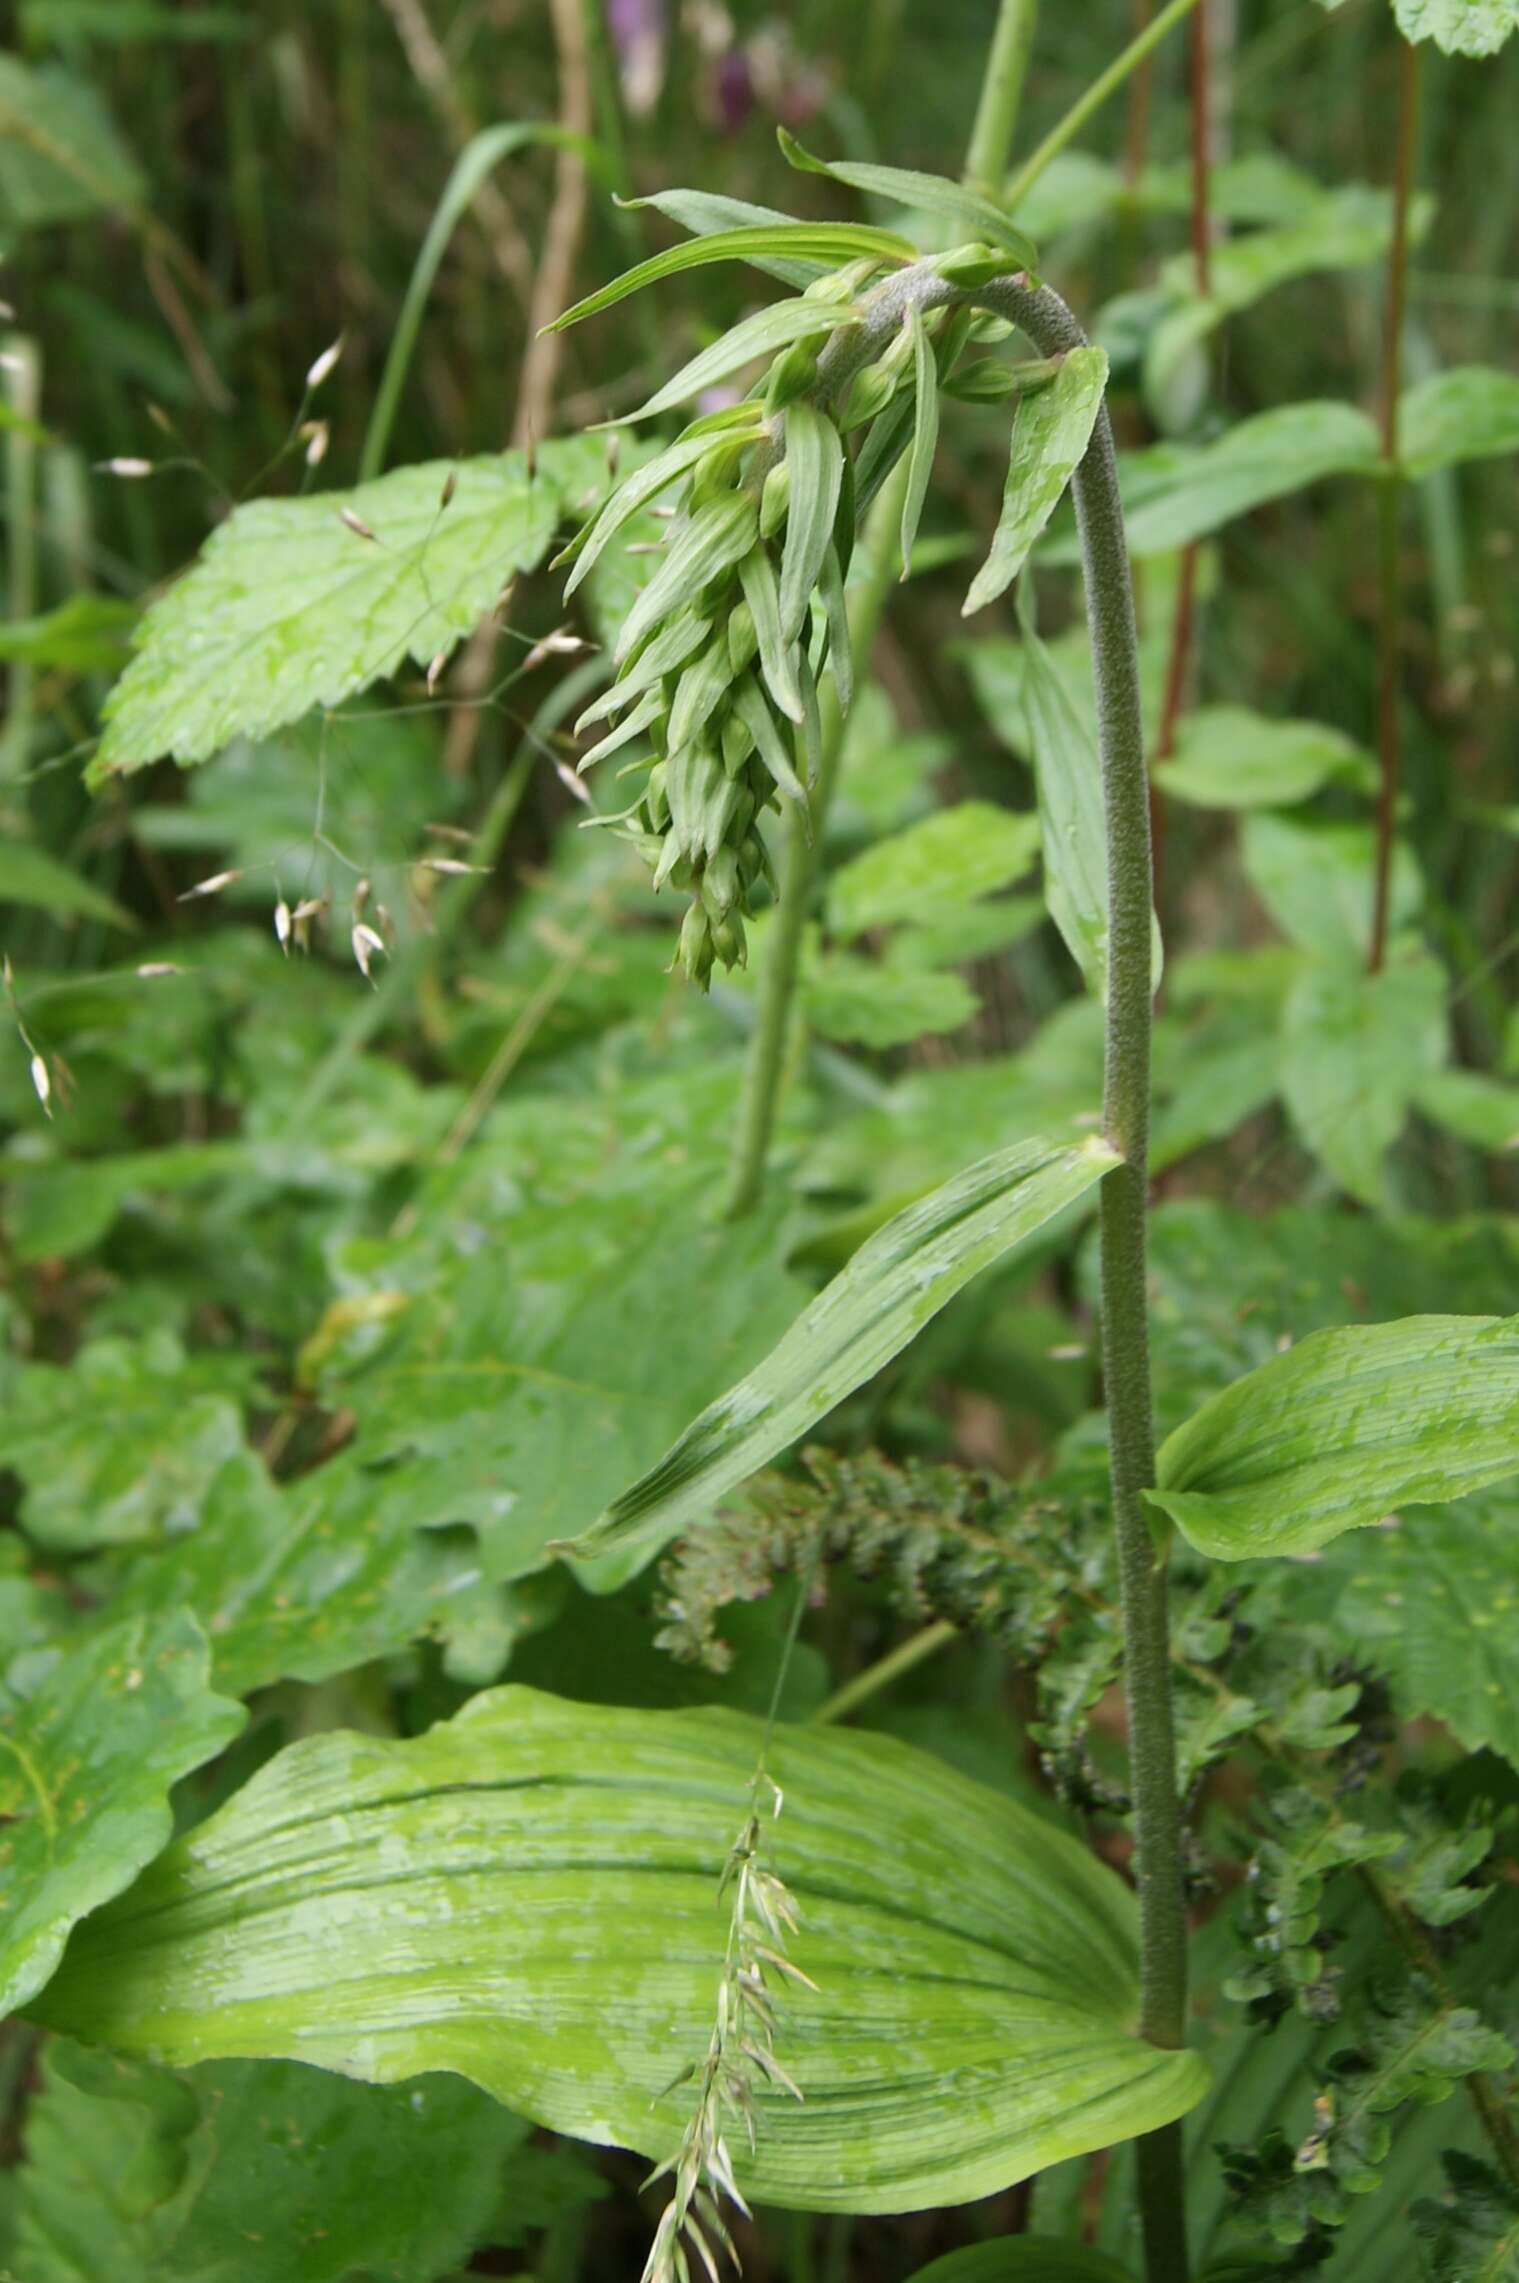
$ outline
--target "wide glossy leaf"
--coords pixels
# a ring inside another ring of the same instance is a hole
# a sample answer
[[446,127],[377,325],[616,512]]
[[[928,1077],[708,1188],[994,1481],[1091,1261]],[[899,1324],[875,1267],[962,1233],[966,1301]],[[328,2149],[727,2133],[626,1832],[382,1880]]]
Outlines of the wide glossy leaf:
[[[613,1712],[510,1687],[475,1697],[455,1720],[407,1743],[332,1732],[287,1749],[78,1939],[45,2001],[48,2020],[87,2040],[172,2062],[236,2055],[294,2056],[381,2083],[447,2067],[552,2128],[662,2157],[675,2145],[694,2094],[677,2076],[705,2050],[730,1904],[716,1886],[766,1732],[760,1720],[727,1712]],[[1071,1839],[1025,1809],[878,1735],[781,1728],[763,1749],[786,1803],[771,1850],[803,1916],[794,1958],[818,1986],[787,1997],[777,2047],[807,2098],[757,2085],[757,2150],[734,2151],[748,2192],[769,2201],[823,2209],[899,2210],[988,2194],[1051,2160],[1156,2126],[1191,2106],[1205,2081],[1196,2059],[1137,2039],[1134,1903],[1117,1878]]]
[[1519,28],[1519,0],[1393,0],[1394,12],[1403,36],[1414,43],[1430,39],[1446,54],[1480,58],[1496,54]]
[[1157,1489],[1145,1495],[1200,1550],[1222,1560],[1308,1552],[1350,1529],[1375,1523],[1399,1504],[1454,1500],[1519,1470],[1519,1317],[1417,1316],[1386,1324],[1326,1330],[1309,1336],[1209,1400],[1164,1442],[1157,1461]]
[[17,2272],[38,2283],[291,2283],[342,2283],[358,2270],[375,2283],[432,2283],[494,2234],[497,2213],[512,2210],[515,2162],[531,2127],[456,2077],[429,2077],[403,2089],[375,2088],[294,2063],[213,2062],[191,2074],[161,2070],[58,2041],[49,2048],[26,2120],[26,2157],[16,2176]]
[[963,606],[963,615],[970,615],[1001,594],[1021,571],[1084,454],[1101,409],[1108,376],[1108,359],[1100,348],[1086,346],[1069,352],[1051,383],[1020,398],[1014,418],[1003,505],[988,558],[971,585]]
[[1108,1145],[1093,1136],[1077,1144],[1030,1140],[987,1157],[889,1221],[857,1253],[756,1369],[698,1416],[655,1467],[621,1494],[573,1547],[582,1557],[631,1544],[658,1543],[711,1515],[726,1494],[791,1444],[894,1356],[973,1276],[1002,1257],[1096,1183],[1119,1159]]
[[1380,445],[1375,423],[1357,407],[1327,400],[1281,407],[1247,418],[1212,444],[1166,445],[1125,458],[1123,469],[1126,524],[1131,552],[1138,556],[1166,552],[1206,536],[1256,508],[1333,474],[1369,470],[1378,460]]
[[31,68],[13,54],[0,55],[0,235],[7,239],[26,227],[70,221],[117,209],[134,210],[145,194],[142,174],[95,90],[88,83],[54,66]]
[[821,337],[859,322],[853,311],[839,305],[800,297],[775,303],[745,318],[700,352],[638,408],[624,417],[629,421],[643,420],[689,401],[753,363],[799,341]]
[[1278,1066],[1283,1097],[1302,1140],[1351,1194],[1374,1206],[1387,1203],[1384,1155],[1397,1138],[1422,1085],[1443,1063],[1446,1045],[1445,972],[1432,957],[1421,955],[1396,961],[1374,976],[1356,967],[1308,963],[1288,995],[1283,1012]]
[[[545,446],[535,475],[524,453],[404,467],[350,491],[251,502],[237,509],[210,537],[197,564],[147,611],[136,633],[136,655],[107,701],[105,734],[90,771],[94,778],[137,769],[169,753],[184,764],[207,759],[236,736],[262,737],[318,706],[332,706],[409,660],[425,665],[473,630],[513,573],[534,567],[543,558],[564,506],[551,474],[552,449]],[[446,509],[441,498],[450,479],[456,488]],[[358,517],[362,532],[343,520],[344,513]]]
[[1132,2271],[1105,2253],[1084,2244],[1041,2235],[1019,2235],[967,2246],[936,2259],[913,2275],[909,2283],[1133,2283]]
[[648,285],[694,268],[733,259],[758,265],[774,258],[817,261],[832,269],[860,259],[871,259],[881,266],[902,264],[916,258],[917,250],[906,238],[862,225],[784,221],[717,231],[681,244],[647,260],[566,310],[545,330],[560,331],[619,302]]
[[1186,715],[1180,725],[1171,759],[1156,762],[1151,774],[1168,795],[1204,809],[1243,809],[1289,806],[1308,799],[1328,783],[1366,784],[1370,767],[1362,748],[1336,729],[1310,721],[1273,718],[1239,706],[1211,706]]
[[1033,271],[1038,259],[1029,237],[1011,222],[1002,208],[953,179],[921,171],[848,161],[824,161],[810,154],[783,125],[776,130],[783,155],[799,171],[820,175],[913,210],[930,213],[953,222],[967,239],[1005,248],[1011,257],[1009,267]]
[[0,2019],[24,2003],[48,1980],[74,1924],[125,1887],[167,1841],[173,1828],[169,1792],[179,1778],[215,1755],[243,1725],[243,1708],[210,1692],[206,1638],[182,1605],[161,1621],[129,1619],[70,1637],[67,1646],[24,1649],[0,1676]]
[[1399,411],[1399,460],[1406,473],[1416,477],[1465,461],[1519,452],[1519,376],[1500,368],[1470,365],[1435,374],[1404,393]]
[[1025,875],[1037,858],[1041,838],[1037,818],[980,801],[966,801],[938,811],[888,838],[880,840],[834,872],[828,891],[828,924],[833,933],[846,937],[901,922],[951,924],[975,902]]

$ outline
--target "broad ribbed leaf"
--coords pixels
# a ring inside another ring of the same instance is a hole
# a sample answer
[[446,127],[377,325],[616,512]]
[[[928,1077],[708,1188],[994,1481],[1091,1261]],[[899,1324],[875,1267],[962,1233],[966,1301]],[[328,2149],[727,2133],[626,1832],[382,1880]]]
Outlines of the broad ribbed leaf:
[[914,352],[914,422],[907,483],[898,533],[902,581],[909,577],[913,549],[930,480],[939,429],[939,378],[933,346],[920,311],[914,309],[908,314]]
[[787,642],[794,640],[805,624],[810,603],[834,529],[843,476],[844,457],[841,439],[831,420],[806,399],[798,399],[785,413],[785,460],[791,477],[779,582],[781,631]]
[[647,401],[624,417],[629,421],[641,420],[684,404],[759,359],[802,340],[819,337],[859,323],[856,313],[838,304],[799,297],[771,305],[742,320],[687,363]]
[[726,1494],[796,1440],[895,1355],[967,1282],[1091,1188],[1119,1159],[1111,1147],[1094,1136],[1074,1145],[1035,1138],[987,1157],[889,1221],[859,1250],[758,1367],[698,1417],[656,1466],[614,1501],[594,1526],[572,1542],[575,1553],[586,1557],[633,1543],[658,1543],[711,1515]]
[[[522,452],[405,467],[350,491],[246,503],[212,534],[195,566],[149,609],[135,633],[136,655],[106,702],[106,731],[89,773],[93,779],[138,769],[168,754],[184,764],[205,760],[237,736],[262,737],[318,706],[332,706],[410,659],[425,665],[474,630],[511,575],[541,561],[564,507],[551,473],[554,448],[545,446],[536,475]],[[450,479],[456,487],[446,509],[441,498]]]
[[962,607],[968,616],[1001,594],[1020,572],[1083,456],[1102,406],[1109,365],[1104,350],[1088,346],[1072,350],[1051,383],[1020,398],[1014,420],[1003,505],[989,556],[973,582]]
[[1106,840],[1099,755],[1088,727],[1076,711],[1045,647],[1026,622],[1021,643],[1026,655],[1023,689],[1026,722],[1034,764],[1045,869],[1045,891],[1050,914],[1095,996],[1106,998],[1107,920]]
[[1032,271],[1038,266],[1034,245],[999,206],[950,178],[915,170],[848,161],[824,161],[807,152],[784,127],[777,128],[778,139],[785,158],[796,170],[819,175],[903,206],[950,220],[971,240],[1007,249],[1010,267]]
[[170,1788],[179,1778],[215,1755],[243,1725],[243,1708],[210,1692],[206,1638],[182,1606],[160,1619],[130,1619],[71,1637],[66,1648],[36,1648],[16,1657],[0,1680],[0,2019],[27,2001],[48,1979],[76,1922],[129,1884],[171,1835]]
[[642,263],[565,311],[545,331],[560,331],[619,302],[648,285],[693,268],[730,260],[746,261],[758,266],[775,257],[818,261],[831,268],[868,258],[885,267],[915,260],[918,251],[905,237],[855,224],[783,222],[722,230],[678,245]]
[[1132,2271],[1103,2252],[1081,2243],[1023,2234],[971,2245],[947,2254],[917,2271],[908,2283],[1133,2283]]
[[761,1751],[786,1801],[770,1850],[803,1915],[792,1955],[819,1987],[787,1996],[776,2047],[805,2101],[759,2082],[755,2155],[735,2136],[740,2175],[753,2196],[806,2208],[889,2211],[983,2196],[1065,2156],[1152,2128],[1186,2111],[1205,2083],[1199,2061],[1137,2039],[1134,1905],[1119,1880],[1068,1836],[1001,1796],[880,1735],[779,1729],[731,1712],[607,1711],[512,1687],[477,1695],[455,1719],[410,1742],[331,1732],[288,1748],[80,1934],[44,2003],[49,2022],[89,2041],[174,2063],[238,2056],[296,2057],[380,2083],[449,2068],[551,2128],[663,2157],[677,2143],[694,2091],[673,2081],[705,2052],[731,1902],[716,1886]]
[[1038,819],[982,801],[967,801],[942,809],[870,847],[835,872],[828,890],[829,929],[845,937],[901,922],[940,923],[950,927],[977,901],[1027,874],[1039,851]]
[[1443,1503],[1519,1471],[1519,1317],[1416,1316],[1388,1324],[1330,1329],[1313,1334],[1215,1396],[1167,1439],[1157,1461],[1157,1488],[1145,1495],[1200,1550],[1222,1560],[1308,1552],[1350,1529],[1375,1523],[1399,1503]]

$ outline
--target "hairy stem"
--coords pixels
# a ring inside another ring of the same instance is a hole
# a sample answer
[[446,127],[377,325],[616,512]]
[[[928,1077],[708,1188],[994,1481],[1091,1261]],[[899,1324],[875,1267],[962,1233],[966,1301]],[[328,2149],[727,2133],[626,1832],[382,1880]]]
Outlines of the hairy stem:
[[1389,919],[1389,892],[1400,769],[1401,609],[1400,531],[1403,485],[1398,466],[1400,400],[1407,275],[1408,230],[1419,95],[1419,48],[1399,38],[1399,96],[1395,154],[1394,213],[1385,308],[1380,409],[1382,476],[1378,500],[1379,572],[1377,728],[1380,781],[1377,817],[1374,902],[1367,971],[1376,974],[1384,963]]

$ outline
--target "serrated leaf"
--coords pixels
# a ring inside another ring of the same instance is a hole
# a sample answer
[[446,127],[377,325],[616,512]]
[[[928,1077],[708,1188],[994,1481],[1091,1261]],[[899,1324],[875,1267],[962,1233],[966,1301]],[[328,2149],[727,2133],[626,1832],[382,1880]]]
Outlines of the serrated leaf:
[[1166,795],[1205,809],[1277,808],[1303,802],[1328,783],[1368,784],[1371,768],[1362,748],[1338,730],[1317,722],[1272,718],[1243,707],[1219,705],[1199,709],[1182,718],[1171,759],[1156,762],[1151,773]]
[[899,533],[902,581],[907,579],[931,474],[939,430],[939,380],[934,348],[919,310],[912,309],[908,320],[913,342],[914,366],[914,422],[907,483],[903,499]]
[[850,308],[801,297],[773,304],[740,321],[691,360],[636,410],[622,417],[630,422],[646,419],[693,399],[758,359],[790,345],[852,327],[860,321]]
[[1416,1316],[1387,1324],[1328,1329],[1314,1333],[1209,1400],[1164,1442],[1157,1460],[1157,1488],[1144,1495],[1202,1551],[1225,1561],[1311,1551],[1350,1529],[1372,1525],[1401,1503],[1440,1503],[1457,1499],[1519,1470],[1519,1317]]
[[[262,737],[318,706],[331,707],[409,660],[424,664],[449,651],[480,622],[510,576],[541,561],[562,511],[560,494],[546,472],[547,446],[535,477],[523,452],[401,468],[350,491],[247,503],[213,533],[195,566],[147,611],[135,635],[136,654],[105,704],[105,735],[90,770],[92,780],[140,768],[167,754],[185,764],[206,760],[237,736]],[[457,487],[446,510],[439,501],[450,476]],[[341,519],[353,514],[374,537],[366,537]]]
[[1481,58],[1497,54],[1519,27],[1519,0],[1392,0],[1400,32],[1412,43],[1431,39],[1445,54]]
[[1519,376],[1499,368],[1471,365],[1432,375],[1405,393],[1399,407],[1399,464],[1407,475],[1418,478],[1439,469],[1477,459],[1510,455],[1519,450]]
[[191,2074],[172,2073],[57,2041],[48,2048],[26,2119],[26,2159],[16,2174],[18,2269],[33,2283],[290,2283],[340,2283],[359,2270],[376,2283],[430,2283],[492,2236],[498,2212],[512,2212],[515,2160],[530,2127],[457,2077],[437,2076],[400,2091],[366,2086],[296,2063],[213,2062]]
[[1374,1206],[1387,1202],[1385,1155],[1399,1135],[1421,1087],[1442,1064],[1446,1051],[1445,974],[1437,961],[1423,954],[1394,963],[1373,976],[1355,968],[1308,962],[1288,994],[1283,1010],[1278,1069],[1282,1095],[1301,1140],[1351,1194]]
[[0,1677],[0,2018],[27,2002],[51,1975],[74,1924],[128,1885],[171,1835],[170,1789],[179,1778],[215,1755],[243,1726],[243,1708],[210,1692],[206,1638],[181,1605],[162,1620],[129,1619],[70,1636],[66,1645],[24,1650]]
[[793,641],[806,623],[810,603],[828,547],[832,543],[843,478],[844,454],[841,439],[831,420],[807,400],[799,399],[788,408],[784,417],[785,460],[791,475],[779,581],[781,631],[785,641]]
[[971,615],[1001,594],[1022,569],[1083,456],[1102,408],[1109,364],[1103,349],[1087,346],[1069,352],[1051,383],[1020,398],[1015,414],[1003,505],[990,553],[967,594],[961,615]]
[[545,331],[561,331],[674,274],[731,259],[758,265],[777,258],[820,262],[829,268],[868,258],[885,267],[915,260],[918,250],[905,238],[861,225],[787,221],[722,230],[682,243],[642,263],[563,312]]
[[831,932],[846,937],[902,922],[949,924],[978,900],[1024,876],[1037,858],[1040,842],[1038,819],[981,801],[966,801],[938,811],[864,851],[834,872],[828,891],[828,921]]
[[[777,2043],[805,2101],[758,2082],[756,2151],[734,2136],[741,2181],[751,2195],[804,2208],[892,2210],[978,2197],[1062,2156],[1157,2126],[1188,2108],[1204,2083],[1196,2058],[1137,2039],[1134,1904],[1117,1878],[1074,1841],[1027,1810],[880,1736],[779,1728],[730,1712],[645,1712],[580,1706],[516,1686],[476,1696],[455,1719],[408,1743],[332,1732],[287,1749],[79,1937],[45,2002],[49,2022],[78,2036],[177,2063],[231,2055],[290,2055],[382,2083],[445,2066],[553,2129],[663,2157],[677,2144],[694,2092],[672,2079],[705,2050],[730,1908],[716,1881],[761,1753],[787,1804],[772,1849],[803,1921],[792,1954],[817,1987],[789,1994]],[[881,1864],[889,1863],[890,1912],[882,1912]]]
[[903,206],[949,219],[961,228],[967,238],[1007,249],[1010,267],[1034,272],[1038,259],[1032,243],[1000,207],[952,179],[925,172],[850,161],[824,161],[807,152],[783,125],[776,130],[783,155],[796,170],[819,175]]
[[572,1547],[582,1557],[634,1543],[661,1542],[710,1515],[728,1492],[782,1451],[894,1356],[965,1284],[1086,1192],[1119,1160],[1109,1146],[1093,1137],[1076,1145],[1033,1139],[989,1156],[895,1217],[869,1239],[758,1367],[698,1417],[654,1468],[618,1497]]

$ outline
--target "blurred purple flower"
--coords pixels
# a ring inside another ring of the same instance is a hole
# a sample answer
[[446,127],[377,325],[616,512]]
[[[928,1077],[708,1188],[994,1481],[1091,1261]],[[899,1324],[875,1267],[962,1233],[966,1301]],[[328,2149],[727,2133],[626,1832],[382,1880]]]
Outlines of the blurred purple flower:
[[648,115],[658,98],[664,75],[667,27],[666,0],[608,0],[607,26],[617,56],[623,99],[634,116]]

